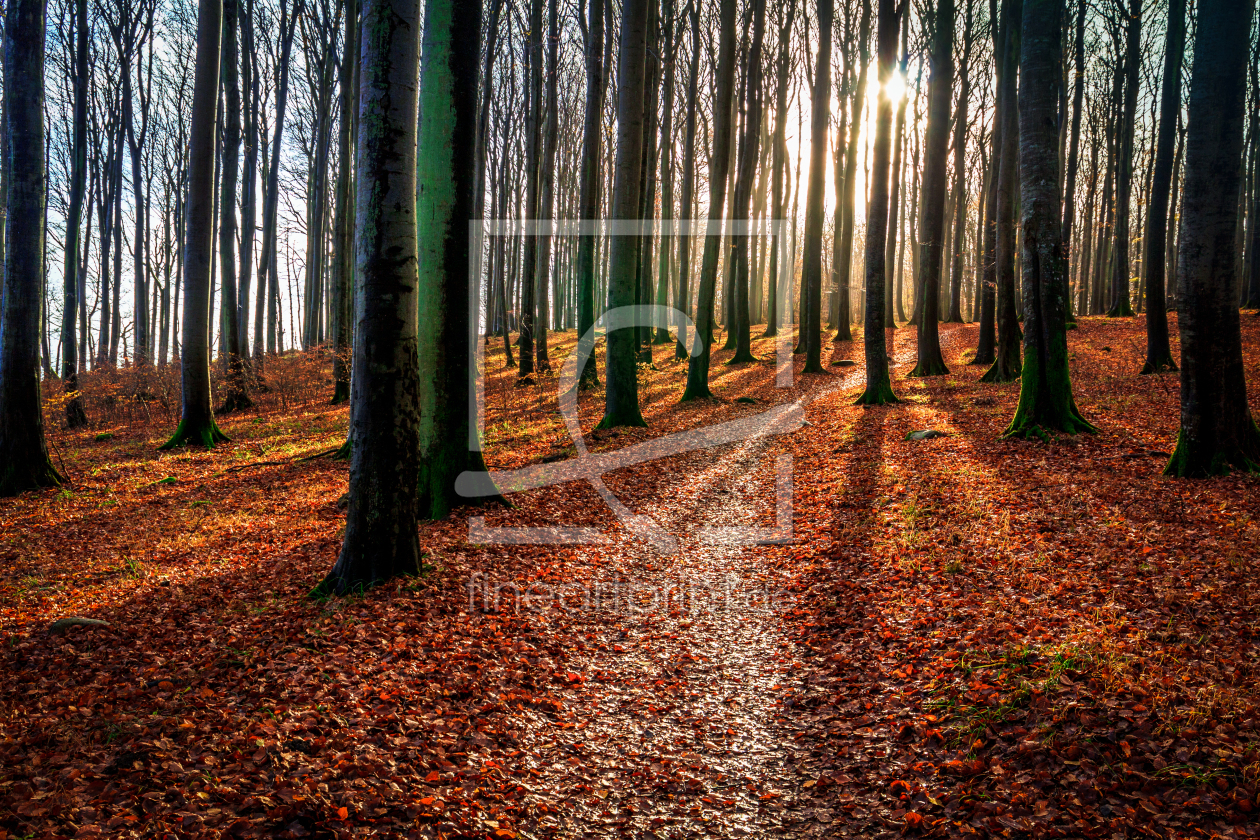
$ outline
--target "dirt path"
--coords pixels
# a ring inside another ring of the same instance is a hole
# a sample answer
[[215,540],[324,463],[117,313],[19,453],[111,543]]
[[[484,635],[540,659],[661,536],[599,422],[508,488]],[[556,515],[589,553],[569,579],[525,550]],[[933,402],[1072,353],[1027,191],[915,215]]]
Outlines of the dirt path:
[[[520,745],[525,755],[541,755],[533,798],[543,809],[533,830],[550,837],[695,837],[803,838],[828,836],[833,811],[810,798],[812,754],[821,746],[802,742],[799,728],[790,727],[790,705],[803,665],[786,635],[781,613],[794,605],[766,548],[710,528],[773,527],[777,520],[776,473],[778,454],[789,449],[782,437],[764,436],[670,459],[669,471],[689,478],[664,484],[664,491],[634,512],[651,517],[678,539],[678,553],[666,556],[642,541],[626,539],[589,557],[601,578],[570,594],[568,621],[587,649],[567,658],[565,710],[558,725],[530,726]],[[797,402],[803,407],[839,389],[859,388],[863,369],[855,366],[811,386]],[[897,347],[897,363],[907,362],[905,348]],[[636,468],[645,472],[663,468],[658,462]]]

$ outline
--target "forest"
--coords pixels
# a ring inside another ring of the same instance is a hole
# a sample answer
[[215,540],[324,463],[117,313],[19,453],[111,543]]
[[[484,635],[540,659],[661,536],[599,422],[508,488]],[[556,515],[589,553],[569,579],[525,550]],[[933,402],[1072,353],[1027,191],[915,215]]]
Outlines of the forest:
[[1260,267],[1260,17],[1250,0],[3,0],[0,84],[0,838],[497,838],[1260,837]]

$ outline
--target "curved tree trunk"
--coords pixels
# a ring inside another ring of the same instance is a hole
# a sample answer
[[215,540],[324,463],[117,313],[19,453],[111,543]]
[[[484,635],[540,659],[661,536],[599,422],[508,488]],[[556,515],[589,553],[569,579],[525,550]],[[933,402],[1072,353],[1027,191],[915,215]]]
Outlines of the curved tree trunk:
[[1178,277],[1180,308],[1178,321],[1182,352],[1180,428],[1176,447],[1164,474],[1188,477],[1260,470],[1260,433],[1248,407],[1236,283],[1236,239],[1249,33],[1254,0],[1202,0],[1199,5],[1189,97]]
[[[419,0],[365,0],[362,13],[363,44],[360,54],[359,141],[356,164],[356,271],[361,299],[355,342],[350,438],[352,445],[348,512],[342,548],[337,562],[316,592],[343,594],[364,589],[395,576],[417,574],[421,568],[417,515],[418,462],[420,447],[420,383],[417,343],[417,291],[416,160]],[[475,6],[474,17],[480,19],[480,3],[429,0],[428,22],[433,29],[451,20],[451,6]],[[463,47],[471,57],[475,91],[478,31]]]
[[59,485],[62,480],[49,461],[44,433],[40,373],[40,327],[45,275],[44,260],[45,230],[44,220],[46,163],[44,118],[45,0],[8,0],[4,20],[4,133],[10,139],[5,177],[7,190],[3,274],[0,302],[0,497],[16,495],[22,491]]

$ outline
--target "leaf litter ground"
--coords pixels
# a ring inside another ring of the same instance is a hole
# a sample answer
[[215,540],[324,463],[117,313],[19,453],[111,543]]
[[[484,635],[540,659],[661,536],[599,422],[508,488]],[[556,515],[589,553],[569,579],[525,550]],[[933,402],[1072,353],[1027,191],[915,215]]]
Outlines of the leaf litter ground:
[[[860,362],[775,390],[770,365],[714,366],[716,402],[677,405],[684,368],[666,344],[641,374],[648,429],[587,435],[599,451],[800,401],[810,424],[799,430],[642,464],[607,476],[610,491],[678,539],[674,554],[628,536],[588,485],[574,483],[515,495],[513,509],[467,510],[421,529],[431,571],[356,598],[318,602],[304,597],[337,556],[347,467],[330,459],[300,460],[341,443],[346,410],[288,400],[225,419],[233,443],[211,452],[155,453],[166,427],[142,420],[52,437],[71,486],[0,503],[0,767],[0,835],[10,837],[489,837],[1254,836],[1260,757],[1257,710],[1257,479],[1247,475],[1187,483],[1159,477],[1176,429],[1177,376],[1139,377],[1142,322],[1086,318],[1070,336],[1077,403],[1102,432],[1043,444],[998,439],[1013,410],[1019,385],[986,386],[965,362],[976,328],[944,327],[949,376],[912,381],[913,331],[898,330],[892,343],[898,406],[859,409],[862,345],[836,344],[834,356]],[[499,470],[573,456],[555,409],[555,376],[521,389],[492,347],[487,385],[487,459]],[[606,529],[607,544],[561,547],[469,545],[466,515],[484,514],[491,526],[585,525]],[[703,527],[775,525],[774,463],[793,455],[794,542],[746,548]],[[1244,317],[1248,377],[1260,375],[1257,319]],[[111,626],[48,633],[49,624],[65,615],[105,619]],[[582,398],[583,428],[598,421],[602,391]],[[572,347],[573,334],[553,334],[553,365]],[[911,430],[945,432],[945,437],[907,442]]]

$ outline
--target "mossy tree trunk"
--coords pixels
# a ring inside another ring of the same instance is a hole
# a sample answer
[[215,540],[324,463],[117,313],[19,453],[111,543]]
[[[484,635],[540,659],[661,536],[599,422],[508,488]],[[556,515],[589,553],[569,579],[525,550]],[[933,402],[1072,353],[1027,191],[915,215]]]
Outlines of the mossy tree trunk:
[[425,19],[419,111],[425,116],[419,129],[417,160],[417,204],[419,280],[420,451],[418,516],[425,519],[441,519],[464,500],[455,492],[455,481],[462,471],[486,472],[479,440],[471,424],[475,409],[470,378],[475,372],[470,358],[479,334],[479,309],[470,308],[470,260],[475,260],[469,227],[476,204],[475,136],[478,108],[480,55],[467,46],[479,40],[481,29],[481,3],[462,0],[428,0]]
[[[622,10],[617,109],[618,125],[612,217],[625,223],[639,218],[640,209],[640,187],[645,119],[644,106],[647,33],[650,0],[624,0]],[[645,426],[638,402],[635,327],[608,331],[607,341],[605,412],[598,427]],[[613,235],[610,244],[610,272],[608,284],[608,308],[613,309],[637,304],[636,290],[638,237],[633,235]]]
[[1181,413],[1177,445],[1164,474],[1189,477],[1223,474],[1231,470],[1260,471],[1260,434],[1248,408],[1237,295],[1236,252],[1248,47],[1253,0],[1203,0],[1199,5],[1189,97],[1181,230],[1178,263],[1179,330],[1181,343]]
[[1062,235],[1058,145],[1059,93],[1062,77],[1061,36],[1062,0],[1023,0],[1020,70],[1022,91],[1019,97],[1022,273],[1024,312],[1024,354],[1020,398],[1014,418],[1006,431],[1006,436],[1047,438],[1049,430],[1074,434],[1095,429],[1079,413],[1071,392],[1065,319],[1068,309],[1067,256]]
[[877,102],[874,140],[870,178],[870,195],[867,206],[865,262],[866,286],[864,337],[866,373],[866,387],[857,404],[879,405],[898,402],[891,388],[885,326],[885,295],[886,273],[885,252],[889,213],[890,148],[892,137],[892,104],[887,94],[887,86],[895,67],[898,30],[898,17],[894,0],[878,0],[877,49],[880,90]]
[[45,157],[44,101],[46,0],[9,0],[4,15],[4,98],[3,129],[9,140],[5,177],[7,188],[3,270],[0,302],[0,496],[12,496],[27,490],[58,485],[61,479],[49,460],[44,433],[40,373],[40,327],[45,275],[44,261]]
[[736,0],[721,0],[719,10],[718,62],[716,70],[712,144],[709,172],[710,202],[707,217],[708,221],[701,266],[696,314],[696,341],[700,342],[700,353],[689,357],[687,384],[681,400],[712,398],[708,382],[715,317],[714,308],[718,267],[723,237],[720,222],[724,216],[727,176],[730,166],[730,150],[733,133],[733,102],[736,53],[735,32]]
[[910,375],[922,377],[948,374],[941,350],[939,336],[940,287],[946,231],[945,209],[950,110],[953,76],[953,42],[955,11],[953,0],[936,0],[928,92],[928,114],[924,145],[924,163],[922,179],[921,252],[917,282],[920,297],[917,330],[917,363]]
[[190,444],[211,447],[228,439],[219,429],[213,417],[210,372],[210,303],[214,213],[217,107],[223,10],[223,0],[199,0],[198,25],[193,94],[191,103],[184,241],[184,304],[181,355],[182,414],[176,433],[159,449],[169,449]]
[[[365,0],[362,6],[355,237],[357,297],[351,428],[352,451],[347,519],[340,558],[315,592],[337,595],[365,589],[395,576],[417,574],[421,568],[417,513],[420,443],[420,382],[417,340],[418,294],[416,159],[420,11],[419,0]],[[480,4],[451,0],[429,0],[429,27],[450,23],[455,6],[480,19]],[[462,42],[460,49],[477,62],[479,27],[472,41]],[[436,115],[426,122],[442,122]],[[476,69],[471,83],[475,92]]]

